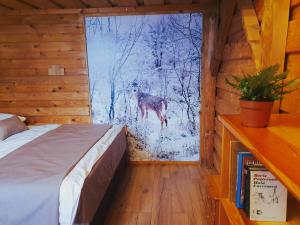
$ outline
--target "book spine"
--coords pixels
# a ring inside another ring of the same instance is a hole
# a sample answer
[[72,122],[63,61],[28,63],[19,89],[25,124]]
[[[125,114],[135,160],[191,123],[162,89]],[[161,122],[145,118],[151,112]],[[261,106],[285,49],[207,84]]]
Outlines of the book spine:
[[249,217],[250,213],[250,172],[248,168],[246,169],[245,178],[245,183],[244,200],[244,206],[243,208],[247,216]]
[[239,208],[243,208],[244,202],[244,198],[245,180],[245,176],[246,166],[259,163],[260,162],[256,160],[251,153],[247,152],[240,152],[237,157],[237,169],[236,188],[236,193],[235,199],[236,207]]
[[238,155],[237,164],[237,179],[236,196],[236,207],[239,208],[243,208],[243,204],[241,196],[242,194],[242,188],[243,166],[243,155],[241,154]]

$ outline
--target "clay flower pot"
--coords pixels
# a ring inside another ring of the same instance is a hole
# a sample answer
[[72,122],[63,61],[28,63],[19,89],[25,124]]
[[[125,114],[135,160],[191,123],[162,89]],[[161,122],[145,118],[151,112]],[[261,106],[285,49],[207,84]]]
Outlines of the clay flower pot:
[[240,100],[240,104],[241,108],[240,112],[242,125],[245,126],[250,127],[254,127],[258,128],[265,127],[268,125],[274,102],[272,101],[261,102],[257,101],[252,101]]

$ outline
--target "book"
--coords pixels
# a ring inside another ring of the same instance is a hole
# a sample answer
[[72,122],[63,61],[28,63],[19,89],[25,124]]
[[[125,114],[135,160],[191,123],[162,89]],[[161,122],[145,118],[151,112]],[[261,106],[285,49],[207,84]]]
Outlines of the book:
[[286,222],[287,208],[287,189],[282,185],[280,181],[275,178],[272,173],[268,171],[265,167],[261,166],[255,166],[247,166],[247,171],[245,187],[245,196],[244,209],[250,220],[259,221],[282,222]]
[[245,182],[245,178],[247,170],[246,171],[246,166],[251,165],[262,165],[250,152],[246,151],[242,152],[239,152],[237,155],[237,169],[236,186],[235,199],[236,207],[239,208],[243,208],[244,206],[244,198]]
[[237,157],[240,151],[241,152],[248,152],[245,146],[242,145],[241,142],[237,141],[232,141],[230,144],[231,153],[230,162],[230,190],[229,188],[230,194],[230,200],[233,202],[235,202],[236,198],[237,184]]

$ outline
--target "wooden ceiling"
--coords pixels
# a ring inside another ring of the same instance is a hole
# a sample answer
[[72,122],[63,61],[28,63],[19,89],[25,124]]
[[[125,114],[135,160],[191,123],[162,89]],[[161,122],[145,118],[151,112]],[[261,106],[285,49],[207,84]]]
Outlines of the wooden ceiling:
[[149,6],[154,6],[177,5],[209,5],[215,1],[209,0],[0,0],[0,11],[22,10],[35,9],[74,9],[97,8],[123,7]]

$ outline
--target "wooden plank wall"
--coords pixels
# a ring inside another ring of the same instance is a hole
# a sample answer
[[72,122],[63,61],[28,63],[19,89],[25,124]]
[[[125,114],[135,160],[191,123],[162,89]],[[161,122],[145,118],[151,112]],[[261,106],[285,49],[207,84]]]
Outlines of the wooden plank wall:
[[[90,121],[89,92],[87,70],[85,38],[83,21],[83,16],[78,14],[54,15],[20,15],[0,16],[0,112],[13,113],[26,116],[30,124],[45,123],[85,123]],[[48,68],[56,64],[61,65],[65,70],[65,75],[61,76],[52,76],[48,75]]]
[[[229,35],[224,51],[222,59],[221,67],[219,71],[217,79],[216,107],[216,116],[224,114],[235,114],[239,113],[239,99],[238,92],[230,87],[225,82],[225,78],[233,74],[235,75],[239,75],[256,72],[255,63],[255,55],[253,55],[248,41],[245,35],[242,24],[243,20],[241,16],[239,8],[237,8],[231,25],[231,29]],[[291,5],[288,29],[288,34],[286,42],[286,54],[284,66],[289,73],[289,79],[300,79],[300,34],[299,30],[300,22],[300,0],[291,0]],[[288,95],[281,103],[279,110],[290,113],[300,113],[300,90]],[[219,170],[220,166],[221,138],[222,126],[216,117],[215,122],[214,153],[213,158],[216,169]],[[262,0],[255,0],[253,1],[259,23],[262,22],[264,10],[264,5]]]
[[[252,58],[252,53],[249,45],[246,39],[245,33],[243,29],[242,20],[239,8],[237,8],[234,16],[232,22],[228,38],[223,54],[221,65],[218,74],[217,78],[216,109],[216,116],[225,114],[235,114],[239,113],[239,96],[237,91],[233,89],[225,83],[225,78],[231,75],[238,75],[256,72],[254,60]],[[215,167],[219,171],[220,167],[222,127],[220,123],[216,117],[215,122],[214,152],[213,158]]]
[[[285,68],[289,73],[289,79],[300,79],[300,28],[299,30],[300,24],[300,0],[292,0],[291,3],[290,18],[288,30],[288,34],[286,48],[286,57]],[[288,95],[282,102],[281,106],[281,110],[291,113],[300,113],[300,91],[297,91]]]

